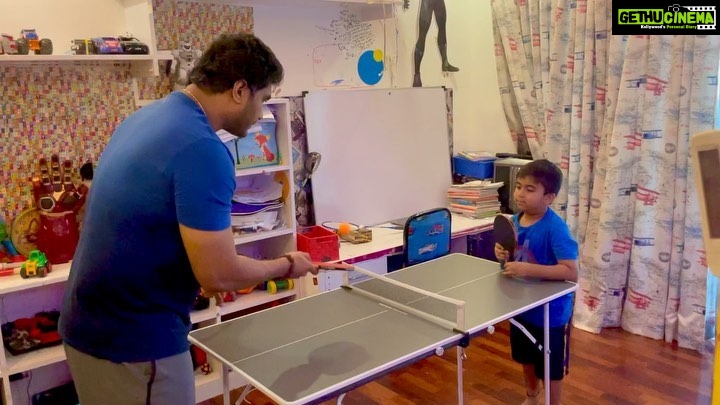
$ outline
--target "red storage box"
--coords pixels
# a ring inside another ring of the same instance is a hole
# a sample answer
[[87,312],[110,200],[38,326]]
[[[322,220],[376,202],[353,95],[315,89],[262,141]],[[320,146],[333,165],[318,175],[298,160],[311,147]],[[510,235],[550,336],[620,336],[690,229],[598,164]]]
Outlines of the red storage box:
[[297,235],[297,244],[298,250],[309,253],[312,261],[318,262],[322,262],[339,260],[339,238],[336,233],[320,226],[312,226],[299,229]]

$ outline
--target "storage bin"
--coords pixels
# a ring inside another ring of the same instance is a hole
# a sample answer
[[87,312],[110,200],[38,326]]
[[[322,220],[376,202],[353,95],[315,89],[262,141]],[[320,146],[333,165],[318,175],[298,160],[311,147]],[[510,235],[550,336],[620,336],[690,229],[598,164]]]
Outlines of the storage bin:
[[493,178],[494,172],[494,163],[495,159],[486,159],[475,161],[466,158],[462,156],[453,156],[453,172],[457,175],[469,177],[477,179],[486,179]]
[[312,226],[299,229],[297,235],[297,244],[298,250],[309,253],[312,261],[317,262],[323,262],[339,260],[339,238],[337,234],[321,226]]

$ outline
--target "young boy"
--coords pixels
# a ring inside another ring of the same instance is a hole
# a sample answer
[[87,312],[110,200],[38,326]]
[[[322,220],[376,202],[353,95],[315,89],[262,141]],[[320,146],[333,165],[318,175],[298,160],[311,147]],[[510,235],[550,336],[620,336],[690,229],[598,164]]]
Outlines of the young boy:
[[[512,217],[518,234],[518,243],[513,260],[506,263],[504,274],[510,276],[541,278],[540,279],[577,281],[577,269],[578,245],[570,234],[568,226],[550,207],[560,189],[562,182],[562,174],[559,168],[548,160],[541,159],[527,163],[518,173],[514,191],[514,198],[521,212]],[[550,404],[560,404],[563,377],[567,372],[569,349],[569,322],[573,307],[573,293],[553,300],[550,304]],[[513,359],[522,365],[527,398],[524,403],[528,405],[538,404],[539,388],[544,376],[544,355],[517,326],[511,325],[510,341]],[[543,305],[515,317],[539,342],[543,340]],[[508,252],[495,243],[495,254],[498,260],[506,260]]]

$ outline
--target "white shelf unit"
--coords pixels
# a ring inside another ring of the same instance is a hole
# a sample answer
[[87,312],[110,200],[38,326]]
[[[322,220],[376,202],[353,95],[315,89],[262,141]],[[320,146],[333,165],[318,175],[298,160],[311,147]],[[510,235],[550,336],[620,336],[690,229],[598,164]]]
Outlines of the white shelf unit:
[[[59,362],[65,360],[65,354],[62,346],[58,345],[41,349],[18,355],[13,355],[3,347],[0,356],[0,376],[2,380],[4,397],[2,402],[6,405],[12,405],[13,401],[9,375],[20,373]],[[70,263],[52,265],[52,271],[44,277],[35,277],[24,279],[18,274],[0,278],[0,313],[5,313],[5,301],[7,295],[64,282],[68,279],[70,268]],[[3,334],[0,330],[0,339]]]
[[[296,249],[295,234],[296,230],[294,188],[294,177],[292,161],[292,138],[290,122],[289,100],[281,98],[274,98],[265,103],[273,110],[276,121],[276,142],[278,146],[279,161],[277,165],[240,169],[236,170],[236,177],[270,175],[283,173],[288,182],[284,196],[284,204],[281,210],[284,226],[274,230],[245,234],[234,238],[238,253],[261,258],[274,258]],[[213,298],[208,309],[191,312],[191,323],[204,326],[222,321],[223,317],[246,312],[273,302],[285,302],[296,298],[302,294],[299,280],[292,290],[280,290],[274,294],[257,289],[248,294],[239,294],[234,301],[225,303],[221,306],[216,306]],[[213,372],[206,376],[196,371],[196,401],[198,402],[223,394],[221,365],[216,359],[209,359]],[[246,381],[236,373],[230,372],[230,388],[234,389],[245,385]]]
[[[10,34],[17,40],[22,28],[35,28],[40,38],[50,38],[53,43],[53,55],[0,55],[0,65],[13,64],[21,65],[44,64],[109,64],[130,63],[132,73],[137,76],[158,75],[157,52],[152,4],[152,0],[77,0],[71,5],[53,0],[36,0],[32,9],[13,2],[0,2],[0,24],[2,32]],[[147,55],[70,55],[71,42],[75,39],[89,39],[95,37],[123,35],[129,33],[147,45],[151,52]],[[102,18],[98,18],[98,13],[102,13]]]

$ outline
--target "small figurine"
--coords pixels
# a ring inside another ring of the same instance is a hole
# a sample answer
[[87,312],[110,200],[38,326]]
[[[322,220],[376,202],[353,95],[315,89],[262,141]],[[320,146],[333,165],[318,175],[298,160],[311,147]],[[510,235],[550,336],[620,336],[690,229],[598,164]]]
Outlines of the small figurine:
[[200,51],[194,48],[190,42],[186,41],[181,42],[177,50],[172,51],[173,59],[170,68],[175,90],[181,90],[189,84],[188,78],[190,72],[201,55]]

